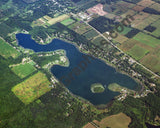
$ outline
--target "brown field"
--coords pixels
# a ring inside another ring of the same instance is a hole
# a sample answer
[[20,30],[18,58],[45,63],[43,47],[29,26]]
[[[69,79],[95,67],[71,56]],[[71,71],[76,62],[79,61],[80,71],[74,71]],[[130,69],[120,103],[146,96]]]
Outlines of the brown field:
[[44,18],[48,21],[52,19],[52,18],[47,15],[46,15],[42,18]]
[[136,11],[142,11],[145,7],[138,5],[132,8],[132,9]]
[[133,39],[131,39],[125,42],[119,46],[120,48],[121,49],[125,52],[129,50],[137,44],[141,42],[139,42]]
[[121,15],[124,19],[127,15],[131,15],[131,16],[135,15],[136,12],[130,9],[130,10],[127,11]]
[[136,5],[134,4],[123,1],[119,1],[121,2],[117,2],[117,5],[121,7],[122,8],[129,8],[127,9],[134,7]]
[[103,16],[107,14],[107,12],[103,11],[103,5],[101,4],[97,4],[97,5],[93,7],[88,9],[87,11],[93,13],[97,14],[101,16]]
[[136,4],[146,7],[148,7],[155,3],[154,1],[150,0],[143,0],[138,3]]
[[65,14],[64,14],[62,15],[61,15],[55,18],[50,19],[48,22],[51,26],[52,25],[58,22],[60,22],[68,18],[69,18],[69,16]]
[[150,8],[152,8],[158,11],[160,11],[160,4],[156,3],[150,6]]
[[139,28],[137,26],[142,23],[145,18],[149,17],[149,14],[148,13],[140,12],[140,13],[135,15],[134,18],[136,19],[132,22],[132,26],[136,28]]
[[[99,126],[101,126],[98,128],[104,128],[108,127],[113,128],[128,128],[129,123],[130,125],[131,120],[132,119],[123,113],[118,113],[120,114],[113,115],[105,118],[100,121],[101,122],[94,120],[93,123],[94,123]],[[90,123],[87,124],[87,125],[82,128],[96,128],[95,126]],[[86,127],[87,126],[89,127]]]
[[122,35],[118,33],[118,34],[117,38],[114,38],[114,40],[122,44],[123,43],[129,39],[127,37]]
[[160,18],[158,15],[150,15],[150,16],[146,18],[143,20],[142,21],[142,22],[138,24],[136,28],[140,29],[141,30],[142,30],[146,27]]
[[112,19],[117,16],[114,14],[109,13],[104,16],[110,19]]

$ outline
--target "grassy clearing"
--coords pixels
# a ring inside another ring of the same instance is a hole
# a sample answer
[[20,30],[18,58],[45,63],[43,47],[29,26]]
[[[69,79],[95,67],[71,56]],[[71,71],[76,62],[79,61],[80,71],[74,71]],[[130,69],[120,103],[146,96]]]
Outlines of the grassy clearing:
[[120,114],[110,116],[103,119],[100,123],[100,128],[104,128],[108,127],[115,128],[128,128],[129,123],[130,125],[131,120],[132,119],[123,113],[118,113]]
[[25,104],[28,104],[32,102],[36,99],[40,97],[42,95],[51,90],[52,89],[48,86],[51,84],[47,78],[46,75],[41,72],[39,72],[34,75],[30,77],[21,83],[19,83],[19,84],[12,88],[13,93]]
[[67,27],[70,29],[71,29],[81,35],[82,34],[83,34],[92,29],[91,27],[82,22],[78,22],[80,21],[77,22],[72,24]]
[[[120,113],[115,115],[109,116],[103,119],[99,122],[100,121],[94,120],[93,122],[99,126],[101,126],[98,128],[128,128],[129,123],[130,125],[131,119],[131,118],[127,116],[127,115],[123,113]],[[82,128],[95,128],[95,126],[90,123],[89,123]]]
[[146,45],[150,46],[154,48],[158,46],[159,44],[160,46],[160,40],[157,39],[149,35],[147,35],[141,32],[140,32],[135,36],[132,38],[134,39],[141,42],[141,43],[148,44]]
[[0,39],[0,55],[2,55],[5,59],[6,57],[6,59],[10,57],[17,58],[20,54],[18,51],[5,42],[4,40]]
[[145,56],[149,51],[137,45],[136,45],[128,51],[127,52],[128,54],[137,60],[139,60]]
[[83,35],[89,40],[93,39],[94,37],[98,36],[98,34],[95,30],[91,30],[89,31],[84,34]]
[[[124,29],[121,33],[120,31],[120,34],[124,35],[131,31],[133,29],[125,26],[124,27],[123,25]],[[118,28],[119,30],[121,29],[119,28]]]
[[160,56],[159,58],[157,53],[157,55],[153,55],[152,53],[150,54],[149,54],[140,60],[140,62],[150,69],[155,72],[158,72],[160,75]]
[[47,22],[50,23],[48,24],[52,25],[58,22],[60,22],[68,18],[69,18],[69,16],[65,14],[61,15],[55,18],[53,18]]
[[76,21],[70,18],[67,19],[62,21],[61,23],[66,26],[67,26],[75,22]]
[[21,78],[24,78],[29,75],[35,71],[36,71],[36,68],[30,64],[28,63],[24,63],[26,64],[20,64],[16,66],[12,67],[12,71]]

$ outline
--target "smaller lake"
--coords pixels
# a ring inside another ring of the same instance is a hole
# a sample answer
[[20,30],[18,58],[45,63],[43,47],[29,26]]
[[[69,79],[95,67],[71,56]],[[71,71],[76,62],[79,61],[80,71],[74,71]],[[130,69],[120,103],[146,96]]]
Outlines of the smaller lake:
[[[95,105],[105,104],[112,100],[115,96],[119,95],[119,93],[108,90],[107,86],[112,83],[117,83],[122,86],[126,87],[130,89],[134,89],[136,88],[138,84],[130,77],[126,75],[122,74],[118,72],[112,67],[106,64],[102,61],[98,59],[94,58],[94,59],[91,57],[87,55],[80,52],[75,46],[71,44],[58,39],[54,39],[50,44],[45,45],[41,45],[37,43],[32,39],[30,35],[26,34],[21,34],[21,33],[16,35],[17,40],[19,45],[25,48],[34,50],[36,52],[41,52],[54,51],[60,49],[64,49],[68,58],[70,62],[70,63],[69,67],[63,67],[58,65],[52,66],[51,71],[56,78],[60,80],[73,94],[77,95],[86,99]],[[74,78],[70,81],[69,85],[66,80],[74,69],[83,61],[87,62],[87,66],[86,64],[85,69],[83,72],[81,68],[81,72],[77,71],[78,75],[74,75]],[[102,93],[92,93],[90,89],[90,86],[95,83],[100,83],[105,86],[105,91]]]

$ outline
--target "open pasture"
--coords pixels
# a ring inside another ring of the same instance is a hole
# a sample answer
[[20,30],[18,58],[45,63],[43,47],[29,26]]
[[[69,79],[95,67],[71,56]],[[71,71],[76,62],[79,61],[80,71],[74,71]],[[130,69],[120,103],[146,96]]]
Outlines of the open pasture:
[[36,68],[30,64],[28,63],[24,63],[26,64],[20,64],[15,66],[11,68],[13,72],[21,78],[24,78],[29,75],[35,71],[36,71]]
[[75,22],[76,21],[70,18],[69,18],[67,19],[66,19],[60,22],[64,25],[67,26]]
[[0,37],[0,55],[7,59],[7,58],[11,57],[16,58],[21,54],[19,52],[7,43],[2,39]]
[[143,6],[144,7],[148,7],[155,3],[154,1],[150,0],[143,0],[139,2],[136,4]]
[[158,57],[160,54],[158,55],[159,54],[155,55],[151,53],[149,53],[149,54],[140,60],[140,62],[150,69],[154,72],[158,72],[156,73],[160,74],[160,57]]
[[152,8],[158,11],[160,11],[160,4],[158,3],[155,3],[149,7]]
[[81,35],[82,34],[83,34],[92,29],[91,27],[80,21],[77,22],[72,24],[67,27],[69,28]]
[[99,35],[98,34],[94,29],[93,31],[93,29],[83,34],[88,40],[90,40]]
[[51,84],[47,78],[46,75],[41,72],[39,72],[35,74],[24,81],[18,84],[12,88],[12,92],[25,104],[28,104],[32,102],[36,99],[40,97],[42,95],[51,90],[52,89],[48,86]]
[[158,46],[160,46],[160,40],[157,39],[149,35],[145,34],[141,32],[138,33],[138,34],[133,37],[133,39],[134,39],[140,42],[145,44],[154,48]]
[[149,17],[145,18],[142,22],[137,25],[137,28],[141,30],[142,30],[146,27],[152,23],[153,23],[160,18],[158,15],[150,15]]
[[130,56],[137,60],[139,60],[145,56],[149,51],[137,45],[136,45],[133,47],[128,51],[127,52]]
[[60,22],[64,20],[69,18],[69,16],[65,14],[64,14],[62,15],[61,15],[55,18],[50,19],[47,23],[51,25],[56,24],[54,23]]

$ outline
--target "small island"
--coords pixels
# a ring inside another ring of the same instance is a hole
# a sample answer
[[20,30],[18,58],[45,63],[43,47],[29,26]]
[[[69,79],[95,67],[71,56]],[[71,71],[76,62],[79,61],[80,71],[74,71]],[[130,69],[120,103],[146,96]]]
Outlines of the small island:
[[93,84],[91,85],[91,89],[92,93],[100,93],[104,92],[105,89],[102,84],[98,83]]
[[108,89],[114,92],[119,92],[126,87],[123,87],[116,83],[111,83],[113,84],[109,84]]

